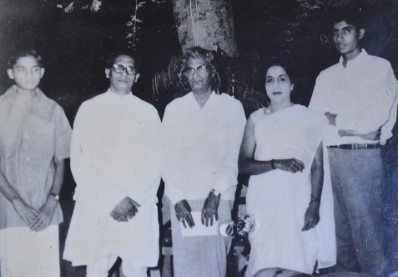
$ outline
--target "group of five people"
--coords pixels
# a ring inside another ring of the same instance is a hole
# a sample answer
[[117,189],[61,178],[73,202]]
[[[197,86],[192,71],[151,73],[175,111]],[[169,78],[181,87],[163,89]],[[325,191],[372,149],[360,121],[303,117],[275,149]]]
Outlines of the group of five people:
[[[231,243],[231,237],[221,235],[217,226],[231,222],[231,212],[239,172],[251,175],[247,195],[247,213],[253,216],[255,226],[249,237],[251,249],[247,276],[268,276],[267,269],[282,268],[311,275],[315,270],[335,266],[337,272],[347,271],[362,272],[371,276],[385,276],[385,260],[380,226],[382,201],[381,194],[383,173],[380,148],[391,136],[397,113],[397,83],[391,66],[386,60],[367,54],[360,44],[366,29],[353,17],[345,16],[334,21],[334,41],[341,56],[340,62],[319,73],[309,108],[291,102],[290,95],[294,88],[294,73],[286,60],[279,58],[271,59],[265,71],[265,89],[271,104],[250,115],[247,122],[242,104],[233,97],[219,93],[220,77],[216,69],[212,52],[199,47],[189,48],[183,56],[180,77],[191,92],[172,101],[166,108],[162,123],[154,107],[133,95],[132,90],[140,75],[137,60],[128,53],[117,53],[106,62],[105,75],[110,84],[108,91],[84,102],[78,110],[72,130],[61,107],[42,93],[38,86],[44,72],[39,54],[31,50],[23,52],[10,59],[8,75],[16,83],[0,97],[0,258],[1,276],[60,276],[58,225],[63,219],[58,201],[64,173],[64,160],[70,156],[72,173],[77,185],[74,196],[76,203],[66,242],[63,258],[75,265],[86,265],[88,277],[104,277],[119,256],[122,260],[122,271],[127,276],[146,276],[147,268],[157,265],[159,253],[159,230],[156,195],[161,177],[165,184],[165,193],[172,203],[171,210],[174,276],[226,276],[227,256]],[[215,234],[188,233],[201,225],[207,228],[217,227]]]

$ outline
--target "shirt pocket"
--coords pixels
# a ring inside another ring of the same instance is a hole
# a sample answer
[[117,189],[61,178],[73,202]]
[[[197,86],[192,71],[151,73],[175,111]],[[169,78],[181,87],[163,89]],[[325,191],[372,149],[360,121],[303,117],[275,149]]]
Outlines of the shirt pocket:
[[26,122],[25,128],[23,128],[22,135],[22,152],[29,152],[33,158],[40,160],[44,159],[45,160],[52,159],[54,155],[55,147],[55,131],[53,121],[45,118],[31,116]]

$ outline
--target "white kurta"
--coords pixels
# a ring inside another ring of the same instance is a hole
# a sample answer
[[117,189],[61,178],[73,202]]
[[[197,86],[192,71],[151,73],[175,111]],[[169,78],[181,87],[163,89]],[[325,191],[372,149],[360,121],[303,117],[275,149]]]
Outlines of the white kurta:
[[[238,166],[238,157],[246,120],[243,108],[239,101],[228,95],[212,93],[202,109],[199,105],[192,92],[173,101],[167,106],[162,123],[162,132],[164,159],[164,165],[162,176],[165,182],[165,193],[173,203],[186,199],[194,212],[200,212],[209,193],[213,188],[221,193],[221,200],[218,210],[219,224],[228,223],[231,219],[231,203],[234,197],[237,182]],[[174,276],[211,277],[215,276],[220,277],[225,276],[227,265],[227,255],[230,244],[230,238],[225,238],[220,235],[188,237],[182,236],[179,224],[173,210],[172,214],[173,256]],[[195,222],[196,226],[202,222]]]
[[[156,201],[156,195],[160,179],[160,120],[156,110],[149,104],[132,95],[121,96],[109,91],[83,103],[77,114],[72,135],[71,156],[71,169],[77,185],[74,197],[76,204],[65,246],[64,258],[72,261],[74,265],[88,264],[104,255],[113,254],[122,257],[134,257],[134,261],[139,265],[152,266],[157,264],[158,256],[158,240],[159,234]],[[138,209],[138,213],[128,222],[117,222],[109,215],[114,208],[126,195],[141,205]]]
[[243,108],[240,102],[232,97],[225,94],[218,95],[213,92],[202,109],[201,109],[192,92],[173,101],[167,106],[162,123],[162,136],[164,144],[164,166],[162,174],[166,186],[165,193],[174,204],[183,199],[192,200],[205,199],[213,188],[220,192],[222,199],[233,200],[237,183],[238,167],[238,156],[246,120]]
[[255,216],[255,227],[254,232],[250,234],[251,251],[248,270],[249,276],[253,276],[256,272],[264,268],[282,268],[310,274],[312,273],[317,259],[320,267],[332,266],[335,262],[335,243],[332,196],[328,168],[325,168],[325,179],[321,203],[321,221],[316,227],[305,232],[301,231],[304,224],[304,216],[310,201],[311,189],[310,176],[312,163],[317,149],[327,126],[326,118],[299,105],[294,106],[271,114],[265,115],[263,108],[251,115],[255,128],[255,137],[256,143],[255,160],[264,161],[274,159],[280,159],[297,158],[305,164],[304,172],[292,173],[278,169],[250,177],[249,186],[247,194],[247,213]]

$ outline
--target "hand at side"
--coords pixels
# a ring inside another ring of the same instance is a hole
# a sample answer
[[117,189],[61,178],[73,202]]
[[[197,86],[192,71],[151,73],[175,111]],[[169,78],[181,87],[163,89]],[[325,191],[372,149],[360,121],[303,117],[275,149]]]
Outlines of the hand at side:
[[187,225],[191,228],[196,225],[195,224],[191,213],[191,208],[187,201],[185,199],[178,202],[174,205],[175,210],[177,219],[183,223],[184,228],[187,228]]
[[206,225],[207,226],[211,226],[213,225],[213,221],[217,221],[218,219],[218,208],[220,200],[220,196],[216,196],[213,192],[210,192],[206,200],[205,201],[204,206],[202,210],[201,218],[202,224]]

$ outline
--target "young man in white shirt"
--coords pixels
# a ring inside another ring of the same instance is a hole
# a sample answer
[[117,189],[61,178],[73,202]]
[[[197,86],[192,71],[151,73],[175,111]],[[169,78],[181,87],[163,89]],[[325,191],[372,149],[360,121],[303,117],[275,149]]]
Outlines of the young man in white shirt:
[[25,49],[10,57],[7,72],[14,83],[0,98],[0,265],[1,269],[0,276],[25,276],[36,277],[51,276],[60,277],[59,248],[59,225],[64,220],[59,202],[59,195],[63,182],[65,159],[69,158],[71,130],[68,120],[61,106],[45,95],[39,87],[40,82],[45,72],[41,56],[34,49]]
[[337,248],[337,270],[362,272],[375,276],[383,276],[386,262],[384,251],[381,224],[381,216],[382,204],[381,193],[383,178],[383,170],[381,156],[381,147],[392,135],[392,129],[396,121],[397,109],[397,84],[392,67],[387,60],[368,54],[361,46],[361,42],[365,35],[365,29],[361,23],[360,12],[341,12],[334,20],[334,26],[333,37],[336,48],[341,55],[338,63],[322,71],[318,76],[311,101],[309,107],[324,113],[329,121],[329,129],[325,142],[328,147],[334,196]]

